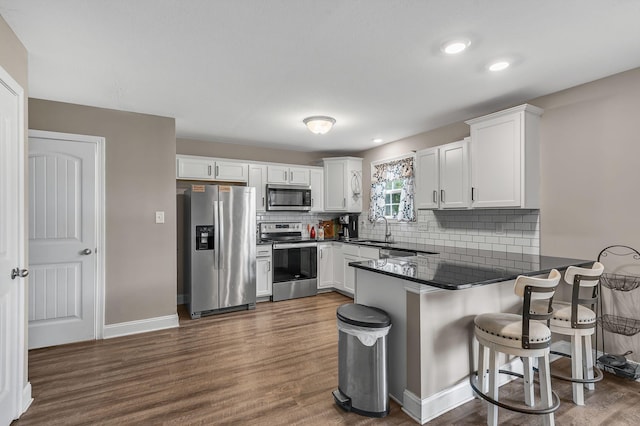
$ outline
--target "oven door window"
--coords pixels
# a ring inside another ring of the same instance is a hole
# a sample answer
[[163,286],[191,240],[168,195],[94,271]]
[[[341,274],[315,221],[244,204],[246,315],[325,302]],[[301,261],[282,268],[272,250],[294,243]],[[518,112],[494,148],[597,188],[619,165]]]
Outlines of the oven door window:
[[317,247],[303,247],[299,248],[273,249],[273,283],[299,280],[312,279],[317,277]]

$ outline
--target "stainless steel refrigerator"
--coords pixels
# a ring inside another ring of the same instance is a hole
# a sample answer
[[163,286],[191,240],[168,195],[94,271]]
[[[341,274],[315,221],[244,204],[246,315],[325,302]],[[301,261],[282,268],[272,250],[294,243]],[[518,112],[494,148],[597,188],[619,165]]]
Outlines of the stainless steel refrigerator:
[[255,188],[220,185],[193,185],[185,193],[185,281],[189,313],[193,319],[206,315],[241,309],[254,309],[256,301],[256,224]]

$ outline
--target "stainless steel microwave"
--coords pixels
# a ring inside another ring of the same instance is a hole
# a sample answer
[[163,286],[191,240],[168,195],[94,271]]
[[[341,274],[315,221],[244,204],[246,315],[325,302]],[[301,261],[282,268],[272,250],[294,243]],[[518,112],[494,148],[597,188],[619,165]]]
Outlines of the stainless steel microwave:
[[310,211],[311,207],[311,186],[279,185],[270,184],[266,186],[267,198],[267,210],[274,211]]

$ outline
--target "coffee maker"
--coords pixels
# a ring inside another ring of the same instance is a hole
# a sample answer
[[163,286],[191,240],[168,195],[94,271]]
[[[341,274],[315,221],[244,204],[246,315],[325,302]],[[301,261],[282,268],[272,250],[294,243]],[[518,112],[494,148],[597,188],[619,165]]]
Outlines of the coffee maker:
[[341,237],[346,240],[358,238],[358,223],[359,215],[355,214],[351,214],[347,215],[339,216],[339,221],[342,227],[341,233]]

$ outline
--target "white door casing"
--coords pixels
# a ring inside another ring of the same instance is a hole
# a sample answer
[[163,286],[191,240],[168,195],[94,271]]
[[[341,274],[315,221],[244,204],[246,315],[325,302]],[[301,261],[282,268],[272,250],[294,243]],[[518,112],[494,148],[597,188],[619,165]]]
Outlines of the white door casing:
[[102,266],[104,250],[100,247],[102,223],[101,154],[104,138],[36,131],[29,131],[29,150],[30,202],[29,220],[30,258],[31,275],[29,289],[29,349],[101,338],[104,321],[103,314]]
[[0,425],[8,425],[25,411],[32,401],[30,384],[26,381],[26,351],[25,338],[26,304],[25,298],[27,282],[26,255],[27,248],[26,233],[24,223],[24,151],[25,147],[24,132],[24,112],[25,104],[23,88],[0,66]]

